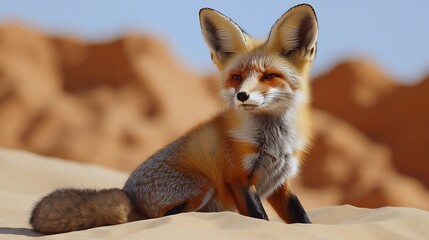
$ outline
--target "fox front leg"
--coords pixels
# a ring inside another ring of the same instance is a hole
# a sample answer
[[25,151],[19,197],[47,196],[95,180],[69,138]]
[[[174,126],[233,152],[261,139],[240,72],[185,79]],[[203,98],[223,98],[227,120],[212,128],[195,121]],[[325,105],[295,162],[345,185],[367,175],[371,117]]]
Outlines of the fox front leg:
[[268,201],[280,217],[287,223],[312,223],[307,215],[307,214],[295,193],[292,190],[292,189],[287,181],[283,186],[274,191],[271,196],[268,197]]
[[241,186],[230,186],[231,191],[232,191],[237,208],[240,214],[251,217],[255,218],[268,220],[268,217],[265,211],[259,196],[256,190],[255,186],[245,186],[239,185]]

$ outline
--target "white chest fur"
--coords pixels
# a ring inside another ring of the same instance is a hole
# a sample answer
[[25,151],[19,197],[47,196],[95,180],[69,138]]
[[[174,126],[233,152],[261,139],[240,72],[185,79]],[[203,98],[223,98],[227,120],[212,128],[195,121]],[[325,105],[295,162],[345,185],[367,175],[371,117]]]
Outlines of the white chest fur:
[[305,138],[298,133],[296,126],[297,121],[296,116],[293,112],[288,112],[279,116],[275,116],[268,114],[257,114],[241,113],[242,124],[236,129],[230,132],[231,137],[240,141],[247,142],[258,147],[259,152],[247,155],[243,159],[243,168],[252,175],[258,175],[259,180],[256,187],[261,197],[267,196],[287,180],[298,172],[298,161],[293,154],[296,149],[301,149],[305,143]]

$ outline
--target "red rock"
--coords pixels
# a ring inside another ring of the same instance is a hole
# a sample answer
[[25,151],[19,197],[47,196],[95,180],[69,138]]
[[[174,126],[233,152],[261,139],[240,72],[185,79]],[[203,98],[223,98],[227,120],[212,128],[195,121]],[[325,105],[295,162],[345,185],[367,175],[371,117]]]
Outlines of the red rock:
[[212,88],[216,86],[213,79],[196,75],[187,70],[173,58],[164,43],[157,39],[135,35],[128,35],[115,40],[98,43],[87,43],[76,38],[66,37],[50,37],[18,25],[7,25],[0,28],[0,122],[0,146],[26,149],[42,154],[87,162],[93,162],[120,169],[131,170],[153,153],[194,126],[208,118],[215,112],[216,98]]
[[394,166],[401,172],[419,179],[429,186],[429,176],[426,172],[429,168],[429,154],[427,150],[429,139],[429,97],[429,78],[422,80],[419,84],[410,86],[400,85],[385,74],[381,72],[372,64],[365,63],[361,61],[351,61],[338,66],[330,72],[315,79],[313,83],[314,101],[314,106],[328,111],[352,124],[375,141],[386,144],[391,148]]
[[429,209],[428,197],[429,193],[425,187],[415,179],[401,174],[393,167],[391,151],[387,145],[377,143],[373,141],[364,134],[345,121],[338,119],[326,112],[315,110],[313,114],[313,120],[316,131],[314,146],[310,151],[306,162],[302,168],[302,172],[293,184],[299,194],[303,194],[305,206],[313,208],[329,205],[350,204],[361,207],[403,206]]

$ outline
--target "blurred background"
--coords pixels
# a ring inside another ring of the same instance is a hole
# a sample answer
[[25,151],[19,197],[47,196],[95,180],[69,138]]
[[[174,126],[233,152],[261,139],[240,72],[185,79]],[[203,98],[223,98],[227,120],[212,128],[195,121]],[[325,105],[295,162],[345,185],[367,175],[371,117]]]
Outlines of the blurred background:
[[[198,12],[201,7],[212,7],[230,17],[254,37],[266,37],[273,23],[289,8],[302,2],[294,1],[196,1],[121,1],[83,0],[65,1],[43,0],[35,1],[16,0],[0,2],[0,147],[28,150],[40,154],[76,161],[93,163],[129,172],[149,156],[197,124],[215,115],[219,110],[217,95],[219,80],[200,32]],[[429,210],[429,49],[427,45],[429,16],[426,12],[429,7],[428,1],[396,2],[375,0],[370,3],[351,1],[308,1],[316,10],[319,22],[318,55],[313,66],[313,121],[316,131],[314,145],[294,185],[305,206],[311,208],[340,204],[351,204],[362,207],[405,206]]]

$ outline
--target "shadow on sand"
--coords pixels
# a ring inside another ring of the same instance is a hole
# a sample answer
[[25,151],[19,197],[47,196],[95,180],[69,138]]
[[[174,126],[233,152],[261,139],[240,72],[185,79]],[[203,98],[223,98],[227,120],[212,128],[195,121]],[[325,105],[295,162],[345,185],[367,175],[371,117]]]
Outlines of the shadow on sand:
[[34,237],[43,236],[42,234],[35,232],[30,228],[20,228],[4,227],[0,227],[0,235],[18,235]]

